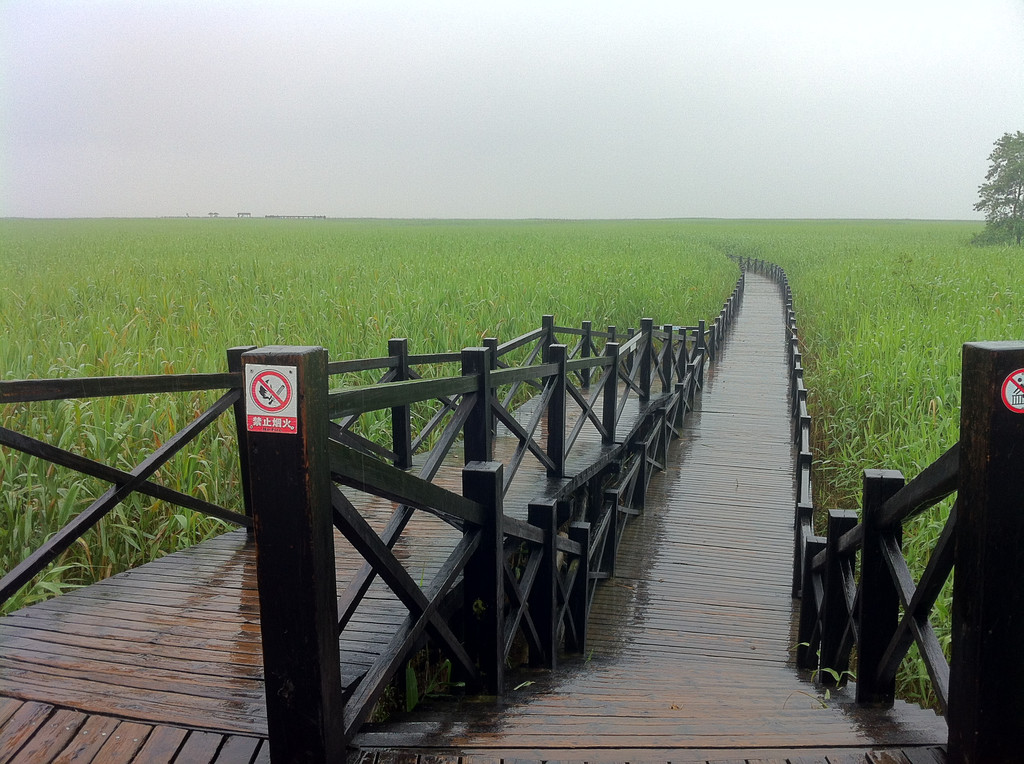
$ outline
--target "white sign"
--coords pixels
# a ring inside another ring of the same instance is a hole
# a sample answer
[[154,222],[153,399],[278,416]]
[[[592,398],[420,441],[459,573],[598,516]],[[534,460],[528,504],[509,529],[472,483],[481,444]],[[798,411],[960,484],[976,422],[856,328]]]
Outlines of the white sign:
[[296,380],[297,366],[259,365],[246,365],[246,424],[248,432],[266,432],[292,434],[297,434],[297,407]]
[[1002,399],[1007,408],[1016,413],[1024,413],[1024,369],[1019,369],[1012,372],[1004,381],[1001,391]]

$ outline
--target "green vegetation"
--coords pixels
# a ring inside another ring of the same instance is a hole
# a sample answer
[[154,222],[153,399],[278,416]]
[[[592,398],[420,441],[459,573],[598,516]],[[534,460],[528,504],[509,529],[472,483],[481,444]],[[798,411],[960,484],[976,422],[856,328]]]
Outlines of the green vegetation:
[[[900,469],[909,480],[958,440],[962,344],[971,341],[1021,338],[1024,334],[1024,282],[1019,274],[1020,251],[1013,245],[980,249],[969,245],[979,225],[963,223],[854,223],[774,225],[762,227],[762,238],[737,239],[736,249],[782,264],[790,278],[802,340],[815,430],[816,505],[824,509],[860,507],[862,472],[867,468]],[[913,520],[905,529],[904,550],[915,577],[921,574],[950,508],[949,501]],[[901,671],[899,693],[908,698],[931,703],[930,686],[923,664],[911,654]],[[951,586],[937,604],[933,619],[948,658]]]
[[[0,221],[0,248],[4,253],[4,280],[0,288],[0,379],[224,371],[227,347],[250,344],[311,344],[327,346],[334,359],[385,356],[388,337],[408,337],[412,353],[458,350],[493,335],[504,341],[539,326],[542,314],[553,313],[559,325],[634,326],[646,315],[660,322],[690,322],[716,314],[735,283],[736,269],[709,245],[672,223],[469,223],[222,220],[168,221]],[[2,408],[0,425],[127,470],[215,399],[215,393],[33,403]],[[154,558],[225,528],[221,523],[137,495],[109,515],[41,577],[8,603],[9,610]],[[106,489],[107,484],[1,449],[0,454],[0,570],[7,571]],[[156,481],[236,509],[239,505],[232,417],[227,415],[157,474]]]
[[[899,468],[910,479],[958,439],[961,348],[966,341],[1024,337],[1024,292],[1016,246],[972,247],[981,223],[699,221],[559,223],[446,223],[222,220],[190,221],[0,222],[5,278],[0,294],[0,375],[3,379],[224,370],[224,349],[237,344],[322,343],[337,358],[384,355],[388,337],[408,336],[413,353],[455,349],[494,335],[505,340],[537,326],[542,314],[552,312],[560,325],[635,325],[642,316],[685,323],[716,314],[736,275],[724,253],[760,257],[787,268],[794,291],[815,421],[817,503],[822,508],[858,507],[863,468]],[[127,468],[207,404],[212,394],[5,406],[0,424]],[[11,607],[151,558],[224,526],[137,497],[105,520]],[[107,486],[0,450],[0,568],[7,569]],[[164,483],[237,507],[232,421],[228,416],[157,476]],[[948,508],[946,504],[917,519],[905,534],[910,566],[919,575]],[[927,698],[923,668],[909,660],[901,677],[905,697]],[[948,645],[947,597],[937,607],[940,638]]]
[[975,238],[978,244],[1014,242],[1019,247],[1024,239],[1024,132],[1019,131],[1014,134],[1006,133],[997,140],[989,157],[990,165],[983,184],[979,188],[979,200],[973,208],[984,213],[987,221],[984,233]]

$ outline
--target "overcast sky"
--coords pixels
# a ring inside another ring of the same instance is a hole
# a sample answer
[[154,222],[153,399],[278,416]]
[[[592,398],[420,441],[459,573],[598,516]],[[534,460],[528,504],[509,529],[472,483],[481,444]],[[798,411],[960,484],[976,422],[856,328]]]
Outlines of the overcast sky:
[[735,217],[976,218],[972,206],[995,138],[1024,128],[1024,0],[810,0],[665,2],[302,2],[2,0],[0,9],[0,215],[28,217],[289,214],[366,217],[525,218]]

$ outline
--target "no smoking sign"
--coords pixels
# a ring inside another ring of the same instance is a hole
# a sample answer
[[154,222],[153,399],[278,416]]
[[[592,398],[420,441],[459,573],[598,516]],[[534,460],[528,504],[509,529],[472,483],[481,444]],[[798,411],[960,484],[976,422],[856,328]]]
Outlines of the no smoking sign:
[[248,432],[264,432],[297,434],[297,398],[295,390],[297,366],[259,365],[246,365],[246,427]]
[[1024,413],[1024,368],[1013,371],[1005,380],[1001,389],[1001,393],[1002,399],[1007,408],[1016,413]]

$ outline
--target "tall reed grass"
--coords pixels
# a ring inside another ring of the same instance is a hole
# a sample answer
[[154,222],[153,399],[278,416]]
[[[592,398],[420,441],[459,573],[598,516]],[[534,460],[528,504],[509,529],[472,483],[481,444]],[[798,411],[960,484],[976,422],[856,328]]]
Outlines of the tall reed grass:
[[[301,344],[326,346],[333,360],[386,355],[389,337],[408,337],[413,354],[460,349],[491,335],[506,340],[539,326],[542,314],[553,313],[559,325],[634,326],[646,315],[662,323],[688,323],[716,314],[735,281],[736,269],[712,247],[671,223],[487,223],[218,220],[115,221],[8,221],[0,221],[0,242],[5,268],[0,294],[0,379],[9,379],[224,371],[226,348],[238,345]],[[9,405],[0,410],[0,425],[127,470],[213,401],[214,392]],[[5,608],[9,610],[138,564],[223,530],[226,524],[137,495],[117,508]],[[10,569],[107,488],[107,484],[0,448],[0,571]],[[238,510],[240,504],[233,424],[229,414],[159,472],[156,481]]]
[[[823,508],[859,508],[864,468],[899,468],[909,481],[959,439],[962,345],[969,341],[1024,339],[1024,280],[1020,272],[1021,250],[1015,247],[974,247],[969,242],[981,225],[969,223],[818,223],[771,225],[770,236],[738,242],[736,246],[784,266],[791,281],[801,333],[815,427],[816,505]],[[951,506],[948,500],[905,526],[904,551],[915,577],[922,573]],[[903,697],[934,705],[935,700],[926,671],[914,649],[901,668],[898,690]],[[951,581],[935,606],[933,621],[949,658]]]

